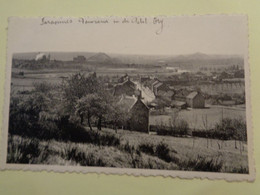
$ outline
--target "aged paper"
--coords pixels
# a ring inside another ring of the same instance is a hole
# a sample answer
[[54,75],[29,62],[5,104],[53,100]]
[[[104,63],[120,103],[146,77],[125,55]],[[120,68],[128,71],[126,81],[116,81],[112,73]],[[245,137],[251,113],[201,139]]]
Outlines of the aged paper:
[[151,17],[114,17],[92,18],[88,17],[70,18],[53,18],[49,17],[33,18],[23,18],[13,17],[9,19],[7,64],[5,92],[5,101],[1,155],[1,169],[9,169],[88,172],[142,175],[154,175],[191,178],[225,179],[231,181],[254,180],[255,174],[253,159],[252,129],[250,95],[250,83],[248,57],[248,36],[247,17],[242,15],[209,15],[205,16]]

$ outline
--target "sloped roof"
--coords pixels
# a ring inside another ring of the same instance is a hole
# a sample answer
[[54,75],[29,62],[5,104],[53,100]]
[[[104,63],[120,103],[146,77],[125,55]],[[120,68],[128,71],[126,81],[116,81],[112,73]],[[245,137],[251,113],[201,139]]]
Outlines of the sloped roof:
[[186,89],[181,89],[177,91],[175,96],[180,97],[185,97],[190,94],[190,93],[191,92]]
[[186,102],[179,101],[175,100],[174,99],[171,103],[171,106],[182,106],[186,104]]
[[174,95],[174,91],[168,90],[169,91],[159,90],[157,93],[158,96],[161,96],[170,97]]
[[118,103],[118,104],[123,106],[127,111],[130,111],[137,102],[139,101],[148,109],[150,108],[140,99],[135,98],[137,97],[131,96],[125,96],[123,95],[120,99]]
[[119,101],[118,104],[123,106],[123,107],[129,111],[133,106],[135,104],[137,100],[138,99],[132,96],[122,96]]
[[161,81],[157,80],[154,80],[152,83],[153,87],[154,86]]
[[198,94],[198,92],[196,91],[192,92],[187,96],[187,98],[191,99],[195,98]]
[[165,96],[170,97],[168,96],[173,96],[174,95],[174,91],[168,90],[165,94]]
[[127,80],[121,83],[119,83],[115,86],[123,86],[127,84],[129,84],[129,87],[133,88],[134,90],[136,85],[133,81],[129,80]]
[[154,88],[158,88],[160,86],[164,84],[160,82],[157,83],[154,85]]

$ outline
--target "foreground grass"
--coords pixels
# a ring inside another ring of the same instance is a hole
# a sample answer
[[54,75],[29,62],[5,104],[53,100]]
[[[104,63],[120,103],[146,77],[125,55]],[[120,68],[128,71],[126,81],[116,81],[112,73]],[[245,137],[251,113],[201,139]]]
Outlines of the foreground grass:
[[[119,140],[118,144],[114,144],[110,146],[105,146],[101,144],[96,140],[91,143],[77,143],[69,141],[65,142],[53,140],[43,141],[34,138],[26,138],[18,136],[9,136],[8,149],[7,163],[39,164],[64,165],[81,166],[97,166],[108,167],[131,168],[156,169],[179,170],[225,172],[233,172],[248,173],[247,153],[246,146],[242,154],[233,147],[233,141],[227,141],[211,140],[207,148],[207,140],[203,138],[180,138],[154,135],[150,135],[142,133],[120,130],[116,133],[110,129],[103,129],[100,133],[101,137],[109,135],[114,137]],[[221,149],[217,148],[218,143],[223,145]]]

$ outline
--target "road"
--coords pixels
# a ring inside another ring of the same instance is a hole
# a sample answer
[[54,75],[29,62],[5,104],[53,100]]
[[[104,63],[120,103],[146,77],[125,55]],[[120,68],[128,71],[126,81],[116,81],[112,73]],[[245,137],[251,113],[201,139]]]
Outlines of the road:
[[147,103],[148,103],[154,100],[155,98],[154,94],[149,88],[142,86],[139,82],[135,81],[134,83],[136,84],[138,90],[139,89],[142,93],[142,97],[144,102]]

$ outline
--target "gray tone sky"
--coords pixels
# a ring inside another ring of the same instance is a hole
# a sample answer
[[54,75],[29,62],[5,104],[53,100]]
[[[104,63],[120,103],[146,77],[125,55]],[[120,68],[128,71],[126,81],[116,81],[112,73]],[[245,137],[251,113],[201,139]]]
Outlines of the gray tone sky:
[[[119,23],[113,24],[114,20],[122,21],[122,18],[109,18],[109,24],[83,24],[78,22],[78,18],[72,18],[72,23],[68,24],[61,24],[53,25],[49,24],[41,25],[42,18],[27,19],[17,18],[11,18],[9,21],[9,34],[8,38],[9,44],[9,48],[14,52],[62,51],[76,51],[99,52],[133,54],[171,55],[186,54],[201,52],[209,54],[245,54],[247,51],[247,20],[245,16],[181,16],[177,17],[157,17],[163,20],[163,28],[160,34],[155,33],[161,30],[161,24],[153,24],[153,17],[147,19],[148,24],[141,24],[131,23],[135,19],[132,17],[128,17],[130,23],[126,24]],[[57,19],[46,18],[45,21],[67,21],[68,18],[55,18]],[[93,18],[84,18],[87,20],[93,20]],[[146,18],[142,17],[143,21]]]

